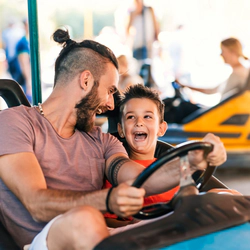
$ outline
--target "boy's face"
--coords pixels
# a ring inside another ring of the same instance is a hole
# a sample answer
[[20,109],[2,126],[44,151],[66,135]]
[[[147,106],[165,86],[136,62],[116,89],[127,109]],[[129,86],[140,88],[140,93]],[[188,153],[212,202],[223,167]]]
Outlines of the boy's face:
[[161,136],[165,133],[167,126],[166,122],[160,123],[159,113],[156,104],[152,100],[145,98],[135,98],[130,100],[125,104],[122,116],[122,124],[118,124],[118,131],[120,135],[126,138],[128,145],[129,143],[131,153],[130,156],[131,159],[153,159],[157,140],[158,136]]

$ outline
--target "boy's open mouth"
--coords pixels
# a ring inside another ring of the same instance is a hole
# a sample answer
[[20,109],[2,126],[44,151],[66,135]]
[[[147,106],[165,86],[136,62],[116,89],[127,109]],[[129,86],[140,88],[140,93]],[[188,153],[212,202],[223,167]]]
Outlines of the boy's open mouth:
[[147,134],[144,132],[136,132],[134,133],[135,137],[135,140],[145,140],[147,138]]

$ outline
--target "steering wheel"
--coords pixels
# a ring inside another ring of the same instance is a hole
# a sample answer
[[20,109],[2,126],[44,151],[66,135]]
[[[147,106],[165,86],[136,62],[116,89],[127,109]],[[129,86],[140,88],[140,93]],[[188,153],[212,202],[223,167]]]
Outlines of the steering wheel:
[[[170,149],[157,160],[144,170],[140,174],[136,179],[132,185],[135,187],[140,188],[147,179],[157,170],[164,164],[168,162],[177,157],[182,157],[187,155],[189,151],[201,149],[204,150],[204,155],[206,155],[213,150],[213,146],[211,143],[205,142],[190,141],[185,143],[181,144],[174,148]],[[163,215],[173,211],[173,204],[174,197],[170,202],[166,203],[163,202],[143,207],[137,214],[133,215],[134,218],[142,220],[155,218]],[[214,172],[216,167],[214,166],[210,166],[208,163],[206,170],[202,171],[198,171],[193,174],[192,177],[194,180],[196,187],[199,191],[204,187]]]

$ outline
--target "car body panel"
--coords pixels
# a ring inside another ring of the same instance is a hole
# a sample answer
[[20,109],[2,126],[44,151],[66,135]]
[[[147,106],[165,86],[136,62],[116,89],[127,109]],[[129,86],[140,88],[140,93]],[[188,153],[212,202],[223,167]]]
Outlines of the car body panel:
[[198,110],[185,119],[183,124],[169,124],[168,129],[165,134],[160,140],[170,143],[174,145],[189,140],[200,140],[208,133],[213,133],[220,137],[226,148],[228,155],[228,160],[223,166],[237,167],[237,165],[241,167],[250,167],[250,92],[247,88],[246,90],[236,94],[234,94],[223,101],[214,107],[203,110]]
[[221,249],[233,250],[237,249],[244,250],[248,250],[250,247],[250,223],[246,223],[241,225],[233,227],[209,234],[188,240],[178,243],[168,247],[160,248],[162,250],[191,250],[196,249],[209,250],[213,249],[214,250],[223,250]]
[[[235,238],[235,244],[249,247],[250,235],[250,196],[239,196],[227,194],[206,193],[198,195],[180,196],[173,204],[173,213],[162,217],[147,224],[142,225],[112,236],[105,239],[93,249],[96,250],[106,250],[110,249],[131,250],[142,250],[169,249],[170,245],[174,249],[209,249],[207,243],[211,245],[211,241],[215,244],[213,249],[218,249],[215,247],[221,247],[222,243],[218,242],[219,238],[224,239],[234,234],[242,234],[242,236]],[[194,247],[194,244],[199,244],[199,247]],[[220,248],[224,250],[229,248]]]

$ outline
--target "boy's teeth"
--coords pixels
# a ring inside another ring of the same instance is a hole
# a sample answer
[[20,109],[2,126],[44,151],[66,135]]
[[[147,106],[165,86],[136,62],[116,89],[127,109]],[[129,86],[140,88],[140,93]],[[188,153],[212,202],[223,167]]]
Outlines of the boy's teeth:
[[137,132],[139,133],[135,133],[135,139],[146,139],[147,135],[146,133],[141,133]]

